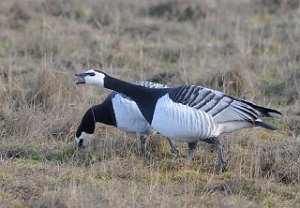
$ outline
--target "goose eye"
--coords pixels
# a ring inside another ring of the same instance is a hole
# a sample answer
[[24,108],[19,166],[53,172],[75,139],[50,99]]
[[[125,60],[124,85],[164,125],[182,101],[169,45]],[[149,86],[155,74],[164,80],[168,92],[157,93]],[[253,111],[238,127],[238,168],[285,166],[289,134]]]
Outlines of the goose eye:
[[91,73],[88,73],[88,75],[93,76],[97,75],[93,72],[89,72]]

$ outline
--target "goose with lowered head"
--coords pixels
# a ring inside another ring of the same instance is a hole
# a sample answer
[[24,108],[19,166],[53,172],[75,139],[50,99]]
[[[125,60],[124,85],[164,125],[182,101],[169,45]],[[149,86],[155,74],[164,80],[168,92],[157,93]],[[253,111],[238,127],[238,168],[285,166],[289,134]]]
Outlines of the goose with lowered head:
[[[145,145],[147,136],[150,132],[150,126],[140,111],[138,107],[134,101],[130,98],[119,93],[113,92],[107,96],[107,97],[101,104],[93,106],[88,109],[84,115],[80,124],[76,132],[75,139],[76,142],[79,147],[85,146],[88,140],[95,131],[95,125],[97,122],[116,127],[121,130],[128,133],[132,133],[136,134],[139,139],[141,143],[141,148],[140,146],[142,156],[145,156]],[[134,84],[144,86],[150,88],[164,88],[168,86],[162,84],[150,82],[143,81],[139,81]],[[178,155],[179,153],[173,140],[167,138],[171,147],[171,152]],[[83,82],[79,82],[79,84]]]

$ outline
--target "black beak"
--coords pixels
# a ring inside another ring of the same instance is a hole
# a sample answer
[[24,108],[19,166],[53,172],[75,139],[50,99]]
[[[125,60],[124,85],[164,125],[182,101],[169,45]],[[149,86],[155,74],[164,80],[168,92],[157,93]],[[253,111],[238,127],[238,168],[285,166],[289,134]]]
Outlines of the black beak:
[[84,78],[86,75],[86,73],[76,73],[75,76],[80,78],[79,79],[79,80],[76,81],[76,84],[85,84],[85,79]]
[[81,148],[85,147],[83,145],[83,139],[80,139],[78,143],[78,147]]

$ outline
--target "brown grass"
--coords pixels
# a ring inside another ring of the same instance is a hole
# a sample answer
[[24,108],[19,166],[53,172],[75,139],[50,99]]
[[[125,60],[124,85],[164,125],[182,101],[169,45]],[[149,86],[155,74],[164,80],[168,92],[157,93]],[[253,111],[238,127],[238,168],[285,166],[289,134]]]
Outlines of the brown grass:
[[[300,112],[300,77],[299,0],[278,1],[272,0],[216,1],[176,0],[151,1],[119,0],[115,1],[103,0],[45,1],[16,0],[0,2],[0,172],[0,203],[2,207],[299,207],[300,199],[300,148],[299,144]],[[187,144],[178,143],[181,155],[175,159],[170,153],[168,143],[160,135],[151,135],[147,143],[148,160],[141,158],[139,151],[139,143],[134,136],[123,133],[114,128],[98,124],[94,138],[89,146],[83,150],[74,149],[74,134],[84,112],[89,106],[100,103],[110,91],[92,87],[75,85],[73,73],[90,68],[102,67],[108,73],[128,81],[147,80],[162,82],[171,86],[188,83],[214,88],[232,95],[280,110],[285,116],[282,121],[269,121],[280,128],[275,133],[260,129],[251,129],[220,136],[228,165],[228,171],[218,175],[213,172],[216,159],[215,150],[211,150],[209,145],[200,143],[192,163],[187,165],[186,156]]]

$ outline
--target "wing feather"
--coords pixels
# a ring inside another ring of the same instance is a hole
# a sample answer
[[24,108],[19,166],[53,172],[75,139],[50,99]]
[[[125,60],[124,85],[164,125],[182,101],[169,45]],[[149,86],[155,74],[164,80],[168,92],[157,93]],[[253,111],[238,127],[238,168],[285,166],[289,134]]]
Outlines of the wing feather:
[[223,123],[235,121],[245,121],[253,123],[260,117],[271,116],[260,110],[262,108],[250,102],[233,98],[233,97],[225,95],[224,93],[210,89],[198,86],[192,85],[188,85],[186,86],[180,86],[170,91],[169,96],[174,102],[180,103],[194,108],[198,110],[203,111],[209,114],[213,117],[214,121],[218,123]]

